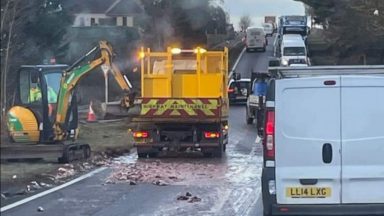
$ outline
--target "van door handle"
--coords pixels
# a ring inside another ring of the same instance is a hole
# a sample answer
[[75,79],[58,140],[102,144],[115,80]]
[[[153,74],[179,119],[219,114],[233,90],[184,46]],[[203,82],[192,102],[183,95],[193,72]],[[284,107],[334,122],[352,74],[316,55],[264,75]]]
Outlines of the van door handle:
[[323,162],[327,164],[331,163],[332,161],[333,154],[332,145],[329,143],[325,143],[323,146],[322,150],[322,154]]
[[318,179],[300,179],[300,184],[303,185],[316,185],[318,183]]

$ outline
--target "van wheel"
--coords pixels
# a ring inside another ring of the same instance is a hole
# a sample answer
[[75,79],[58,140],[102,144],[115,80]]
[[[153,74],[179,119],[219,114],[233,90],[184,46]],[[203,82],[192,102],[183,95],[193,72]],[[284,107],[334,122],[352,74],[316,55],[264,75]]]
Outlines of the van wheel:
[[246,48],[246,52],[248,52],[249,54],[250,50],[249,48],[248,48]]
[[246,123],[249,125],[253,124],[254,119],[252,118],[248,118],[247,116]]
[[254,119],[250,117],[249,116],[249,111],[247,106],[246,111],[246,122],[248,125],[253,124]]

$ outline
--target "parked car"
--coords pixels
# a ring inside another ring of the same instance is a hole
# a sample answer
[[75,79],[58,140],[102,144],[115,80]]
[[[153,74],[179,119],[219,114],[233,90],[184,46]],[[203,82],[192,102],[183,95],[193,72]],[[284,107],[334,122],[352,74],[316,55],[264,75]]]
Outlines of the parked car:
[[228,95],[230,103],[233,104],[241,102],[243,103],[247,101],[247,99],[249,92],[251,81],[251,79],[247,78],[241,78],[237,80],[233,79],[231,79],[228,86]]
[[329,66],[325,67],[279,68],[271,68],[270,72],[276,74],[268,86],[267,94],[265,128],[263,143],[262,193],[264,210],[264,215],[367,215],[384,215],[384,100],[378,100],[378,96],[382,97],[384,93],[384,66]]

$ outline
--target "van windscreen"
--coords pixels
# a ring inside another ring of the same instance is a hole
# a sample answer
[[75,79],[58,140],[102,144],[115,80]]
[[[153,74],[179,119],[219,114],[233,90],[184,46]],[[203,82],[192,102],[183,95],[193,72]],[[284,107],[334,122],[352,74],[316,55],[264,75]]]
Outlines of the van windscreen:
[[252,36],[257,36],[261,35],[259,31],[251,31],[250,34]]
[[283,55],[286,56],[304,56],[306,55],[305,48],[303,47],[285,47],[283,51],[284,52]]

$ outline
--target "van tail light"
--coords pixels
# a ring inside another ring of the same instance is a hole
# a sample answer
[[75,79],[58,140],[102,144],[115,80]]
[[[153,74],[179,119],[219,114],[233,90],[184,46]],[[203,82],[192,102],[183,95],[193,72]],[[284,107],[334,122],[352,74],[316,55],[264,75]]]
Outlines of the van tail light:
[[215,139],[220,137],[220,133],[218,132],[204,132],[204,137],[207,139]]
[[134,138],[148,138],[149,134],[147,131],[136,131],[138,132],[134,132],[133,135]]
[[264,140],[264,145],[266,157],[273,160],[275,159],[275,112],[273,111],[267,111],[266,116],[266,124],[265,128],[266,136]]
[[228,93],[234,93],[235,90],[233,88],[229,88],[228,91]]

